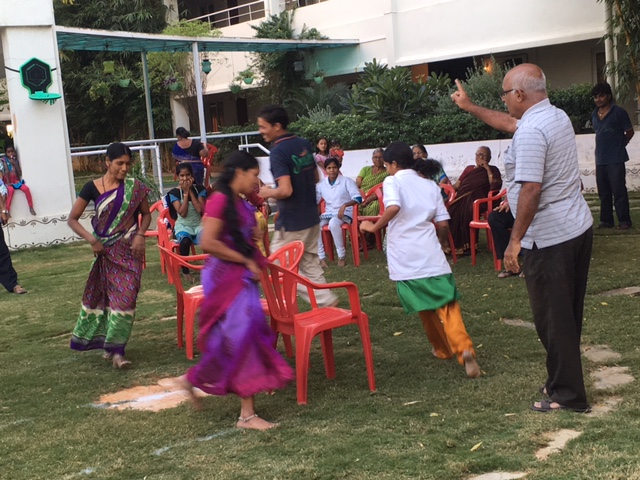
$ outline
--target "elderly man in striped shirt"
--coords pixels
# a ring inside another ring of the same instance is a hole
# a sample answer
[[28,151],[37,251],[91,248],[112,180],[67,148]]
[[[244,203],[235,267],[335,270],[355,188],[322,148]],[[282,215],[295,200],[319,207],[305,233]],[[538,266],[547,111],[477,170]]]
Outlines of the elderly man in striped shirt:
[[584,413],[591,410],[586,398],[581,361],[580,344],[584,303],[592,245],[592,215],[582,195],[574,130],[566,113],[550,104],[546,90],[546,79],[541,69],[534,64],[522,64],[510,70],[504,78],[501,96],[507,107],[509,114],[480,107],[471,102],[460,82],[456,80],[458,89],[452,96],[453,101],[460,107],[494,128],[514,134],[512,143],[505,155],[505,168],[509,202],[515,218],[509,244],[504,255],[505,269],[519,271],[518,254],[525,249],[526,282],[535,324],[540,339],[547,352],[547,378],[539,391],[549,399],[533,403],[532,410],[540,412],[567,410]]

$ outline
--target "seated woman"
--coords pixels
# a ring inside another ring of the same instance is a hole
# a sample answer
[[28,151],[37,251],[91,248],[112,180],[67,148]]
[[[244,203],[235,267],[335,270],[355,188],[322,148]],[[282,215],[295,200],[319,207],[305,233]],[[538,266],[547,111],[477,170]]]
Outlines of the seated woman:
[[450,228],[456,248],[456,253],[460,255],[469,249],[470,237],[469,224],[473,217],[473,202],[478,199],[487,197],[490,190],[499,190],[502,185],[501,175],[497,167],[489,165],[491,154],[489,147],[481,146],[476,153],[476,164],[466,167],[458,180],[453,186],[456,191],[456,198],[449,204]]
[[[200,236],[202,229],[201,220],[204,209],[206,197],[206,188],[202,185],[194,182],[193,170],[191,163],[181,163],[176,167],[176,171],[179,181],[179,187],[170,190],[168,194],[170,200],[177,213],[174,229],[174,235],[179,244],[180,255],[188,257],[192,244],[198,245],[200,242]],[[182,267],[183,274],[188,275],[190,271],[187,267]]]
[[[340,174],[340,164],[338,158],[328,157],[325,162],[326,177],[319,182],[316,187],[316,194],[317,202],[325,201],[325,212],[320,215],[320,228],[328,224],[338,255],[338,266],[343,268],[346,264],[346,251],[343,239],[342,228],[343,223],[351,224],[353,216],[353,206],[362,203],[362,198],[355,181]],[[318,255],[323,268],[327,267],[324,247],[321,234],[318,241]]]
[[188,138],[192,135],[185,128],[179,127],[176,131],[177,141],[172,150],[172,156],[177,164],[188,163],[192,165],[193,174],[196,184],[204,184],[204,177],[205,167],[202,161],[201,157],[207,157],[209,153],[208,149],[200,141]]
[[[356,185],[362,192],[366,193],[373,187],[381,183],[388,175],[383,163],[383,148],[378,148],[373,151],[372,158],[373,165],[363,167],[356,178]],[[374,216],[379,214],[379,203],[376,197],[372,197],[363,201],[359,207],[359,214],[366,216]]]
[[25,195],[31,215],[37,215],[33,207],[33,202],[30,190],[23,179],[20,165],[16,155],[16,149],[12,146],[6,146],[5,155],[0,160],[0,176],[5,184],[8,192],[5,204],[6,211],[10,211],[11,204],[13,195],[15,190],[21,190]]
[[[412,151],[414,160],[422,159],[427,160],[428,158],[428,154],[426,148],[421,144],[417,144],[412,147]],[[430,178],[439,184],[443,183],[446,184],[450,184],[450,181],[443,169],[440,163],[440,168],[437,174],[435,174]]]

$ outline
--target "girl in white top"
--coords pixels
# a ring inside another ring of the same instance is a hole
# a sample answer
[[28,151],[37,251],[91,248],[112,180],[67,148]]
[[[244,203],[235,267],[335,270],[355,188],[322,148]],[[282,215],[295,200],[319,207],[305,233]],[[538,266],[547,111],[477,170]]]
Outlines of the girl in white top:
[[389,176],[383,181],[385,211],[376,224],[366,221],[361,224],[360,231],[374,233],[388,225],[387,259],[390,278],[396,282],[398,296],[406,313],[418,313],[429,340],[433,347],[432,352],[438,358],[446,359],[456,355],[460,364],[464,364],[468,376],[474,378],[480,376],[480,369],[476,361],[472,342],[465,328],[457,300],[459,296],[451,270],[441,246],[448,241],[448,213],[444,205],[439,186],[431,178],[435,163],[420,159],[414,160],[411,148],[403,142],[392,142],[382,155]]
[[[342,231],[342,223],[351,224],[353,217],[353,206],[362,203],[361,194],[354,180],[340,174],[340,165],[338,159],[330,157],[325,160],[324,166],[327,176],[316,185],[316,194],[317,202],[325,200],[325,211],[320,216],[320,228],[328,224],[338,255],[338,266],[344,267],[346,253]],[[322,267],[327,268],[326,257],[322,238],[320,234],[318,241],[318,253]]]

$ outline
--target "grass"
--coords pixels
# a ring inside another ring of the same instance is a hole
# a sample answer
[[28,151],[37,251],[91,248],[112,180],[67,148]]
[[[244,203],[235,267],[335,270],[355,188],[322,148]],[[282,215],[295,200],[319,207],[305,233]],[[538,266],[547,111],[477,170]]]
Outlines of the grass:
[[[73,353],[68,346],[92,255],[84,243],[15,252],[12,257],[22,283],[32,292],[23,296],[0,293],[0,478],[12,479],[320,479],[460,479],[490,471],[527,471],[527,479],[640,479],[637,453],[640,446],[640,384],[636,381],[612,392],[624,398],[617,410],[602,417],[589,417],[563,412],[545,415],[528,411],[544,378],[544,352],[533,330],[504,325],[499,318],[532,319],[523,279],[497,279],[490,256],[482,245],[477,267],[471,267],[469,257],[462,258],[454,268],[466,325],[476,345],[484,374],[479,380],[467,380],[457,362],[434,360],[417,316],[407,316],[401,310],[382,255],[377,251],[359,268],[329,269],[328,281],[350,280],[359,285],[364,310],[370,316],[378,392],[368,392],[364,362],[356,329],[348,327],[334,331],[337,378],[326,380],[318,341],[314,343],[309,381],[309,406],[296,405],[295,383],[273,396],[259,395],[256,405],[264,418],[281,422],[281,428],[270,432],[241,432],[232,427],[239,410],[237,398],[206,398],[204,412],[193,412],[187,404],[157,413],[103,410],[90,406],[103,394],[138,385],[153,385],[161,378],[180,375],[192,364],[175,345],[175,321],[165,318],[176,314],[174,293],[160,273],[158,255],[149,240],[148,257],[134,330],[126,352],[135,367],[127,372],[115,371],[100,358],[100,352]],[[637,229],[627,232],[597,231],[585,310],[584,345],[606,344],[623,356],[618,363],[640,377],[640,351],[638,347],[639,297],[600,297],[601,291],[639,284],[640,264],[637,247],[640,234]],[[561,453],[542,463],[533,455],[544,443],[544,433],[567,427],[585,432]],[[587,389],[592,403],[599,403],[610,394],[595,391],[587,373]],[[585,361],[586,373],[598,367]],[[639,213],[633,209],[635,225],[640,225]]]

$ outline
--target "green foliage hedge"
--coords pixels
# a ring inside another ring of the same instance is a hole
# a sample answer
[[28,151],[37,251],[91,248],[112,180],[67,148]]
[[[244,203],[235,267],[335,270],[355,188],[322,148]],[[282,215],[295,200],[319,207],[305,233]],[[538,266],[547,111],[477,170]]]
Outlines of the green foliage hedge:
[[356,149],[371,148],[388,145],[391,141],[402,140],[411,144],[417,143],[432,144],[471,141],[481,139],[507,138],[507,135],[493,129],[468,114],[453,114],[433,116],[424,118],[415,118],[402,122],[388,122],[366,118],[353,114],[340,114],[330,121],[322,122],[312,122],[307,118],[303,118],[291,124],[290,129],[300,136],[308,139],[314,144],[319,137],[325,136],[331,139],[340,139],[342,147],[346,149]]

